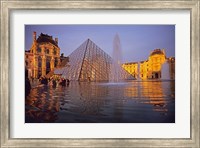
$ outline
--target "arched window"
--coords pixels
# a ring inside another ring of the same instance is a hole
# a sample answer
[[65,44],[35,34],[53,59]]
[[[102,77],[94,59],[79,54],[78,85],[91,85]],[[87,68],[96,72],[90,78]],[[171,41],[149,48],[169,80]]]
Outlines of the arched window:
[[38,57],[38,68],[42,67],[42,58],[40,57]]
[[50,70],[51,64],[50,66],[51,57],[49,56],[47,56],[46,61],[46,74],[48,74],[49,73],[51,69]]
[[53,54],[56,55],[57,53],[56,49],[54,47],[53,52]]
[[48,60],[46,64],[46,68],[49,69],[50,69],[50,61]]
[[49,49],[46,49],[46,54],[49,54]]
[[41,52],[41,48],[39,46],[37,49],[38,54],[39,53]]

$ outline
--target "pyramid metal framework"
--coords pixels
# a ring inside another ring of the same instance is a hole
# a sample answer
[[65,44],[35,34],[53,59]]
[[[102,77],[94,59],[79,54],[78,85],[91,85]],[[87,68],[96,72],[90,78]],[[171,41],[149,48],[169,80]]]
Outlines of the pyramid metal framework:
[[[89,39],[88,39],[69,55],[69,62],[64,68],[60,69],[57,69],[53,72],[56,74],[60,74],[64,77],[70,80],[83,81],[109,81],[111,76],[111,68],[113,61],[111,57],[101,49],[93,42]],[[121,80],[127,79],[131,76],[125,70],[121,68],[120,71],[120,76],[119,76]]]

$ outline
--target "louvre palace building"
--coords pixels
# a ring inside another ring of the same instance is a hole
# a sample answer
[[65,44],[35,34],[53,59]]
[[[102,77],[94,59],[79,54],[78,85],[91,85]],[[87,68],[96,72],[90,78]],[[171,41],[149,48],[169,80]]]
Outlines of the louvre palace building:
[[[133,75],[134,78],[139,79],[145,80],[146,79],[162,79],[166,73],[170,73],[167,75],[169,75],[167,79],[175,79],[175,57],[171,57],[167,58],[166,55],[165,50],[163,49],[156,49],[152,51],[151,52],[147,60],[136,62],[132,62],[124,63],[122,66],[126,71],[132,75]],[[167,65],[167,69],[165,71],[164,69]]]
[[46,34],[41,33],[37,39],[36,36],[36,32],[33,32],[33,40],[32,45],[29,51],[25,51],[25,65],[28,71],[28,77],[31,78],[39,78],[42,76],[46,76],[49,72],[53,72],[55,67],[58,67],[60,64],[60,49],[58,45],[58,38],[53,39],[53,37]]

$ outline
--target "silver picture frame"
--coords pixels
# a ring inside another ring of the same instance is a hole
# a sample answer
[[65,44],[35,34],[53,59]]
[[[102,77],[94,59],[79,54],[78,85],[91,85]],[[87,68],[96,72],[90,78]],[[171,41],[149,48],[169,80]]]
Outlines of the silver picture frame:
[[[200,107],[199,103],[200,95],[199,77],[200,63],[199,51],[200,51],[199,37],[200,29],[199,31],[200,9],[199,0],[184,0],[178,1],[174,0],[164,1],[159,0],[137,1],[127,0],[123,1],[103,0],[100,1],[88,0],[81,1],[77,0],[69,0],[71,1],[63,0],[37,1],[31,0],[27,1],[19,0],[8,1],[10,0],[1,0],[1,42],[0,59],[1,57],[0,76],[0,85],[1,113],[0,117],[1,137],[1,147],[196,147],[194,148],[200,147],[200,128],[200,115],[199,111]],[[191,52],[190,63],[191,67],[190,72],[191,77],[190,82],[191,85],[190,90],[190,108],[191,106],[190,115],[190,131],[191,135],[190,138],[146,138],[148,139],[140,138],[121,138],[117,139],[113,138],[95,139],[96,138],[84,139],[75,139],[71,138],[61,139],[58,138],[54,139],[42,138],[44,139],[31,139],[11,138],[10,135],[10,91],[11,87],[10,78],[10,30],[10,16],[11,10],[21,10],[64,10],[68,9],[77,10],[148,10],[189,10],[191,18],[190,39],[190,54]]]

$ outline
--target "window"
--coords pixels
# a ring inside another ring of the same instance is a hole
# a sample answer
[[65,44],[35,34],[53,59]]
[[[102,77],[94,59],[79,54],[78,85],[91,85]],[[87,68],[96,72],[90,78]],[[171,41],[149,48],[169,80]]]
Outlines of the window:
[[42,59],[39,55],[38,60],[38,68],[41,68],[42,66]]
[[41,48],[39,46],[37,49],[38,54],[39,53],[41,52]]
[[47,69],[51,68],[50,67],[50,63],[51,62],[47,61],[46,66]]
[[38,63],[38,67],[42,67],[42,62],[40,60]]
[[58,63],[58,59],[56,58],[55,57],[54,67],[57,67]]
[[46,49],[46,54],[49,54],[49,49]]
[[56,49],[54,47],[53,54],[56,55],[57,54]]

